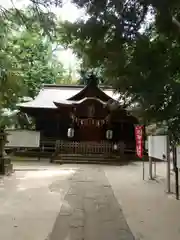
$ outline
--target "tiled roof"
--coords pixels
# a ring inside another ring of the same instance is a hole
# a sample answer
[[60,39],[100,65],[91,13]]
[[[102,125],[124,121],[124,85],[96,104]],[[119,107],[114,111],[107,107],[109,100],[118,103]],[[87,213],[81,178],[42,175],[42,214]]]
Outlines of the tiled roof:
[[[68,99],[80,92],[84,87],[85,86],[79,85],[74,86],[68,85],[70,86],[58,85],[44,85],[44,86],[40,91],[36,98],[34,100],[27,102],[18,104],[19,107],[34,108],[49,108],[53,109],[57,108],[54,103],[55,102],[64,103],[66,104],[71,102],[66,99]],[[100,89],[110,97],[114,99],[114,100],[118,100],[119,98],[119,94],[114,93],[114,90],[111,88],[100,87]]]

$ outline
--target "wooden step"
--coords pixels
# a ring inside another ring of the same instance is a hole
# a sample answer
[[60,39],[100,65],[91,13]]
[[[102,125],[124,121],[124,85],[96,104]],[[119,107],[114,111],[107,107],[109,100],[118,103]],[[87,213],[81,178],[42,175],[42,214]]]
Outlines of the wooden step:
[[121,156],[108,156],[97,154],[88,155],[76,154],[60,154],[54,158],[53,161],[53,162],[58,163],[116,163],[121,163],[122,161],[120,157]]

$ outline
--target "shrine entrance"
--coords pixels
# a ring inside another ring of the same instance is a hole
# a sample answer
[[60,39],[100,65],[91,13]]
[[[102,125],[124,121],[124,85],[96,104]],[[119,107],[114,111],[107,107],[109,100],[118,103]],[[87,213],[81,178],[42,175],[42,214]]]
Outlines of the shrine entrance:
[[103,137],[103,129],[100,127],[98,127],[94,125],[89,125],[87,126],[81,125],[78,131],[79,131],[79,135],[78,133],[80,139],[82,140],[80,141],[88,141],[88,142],[92,141],[94,142],[98,142],[102,141]]

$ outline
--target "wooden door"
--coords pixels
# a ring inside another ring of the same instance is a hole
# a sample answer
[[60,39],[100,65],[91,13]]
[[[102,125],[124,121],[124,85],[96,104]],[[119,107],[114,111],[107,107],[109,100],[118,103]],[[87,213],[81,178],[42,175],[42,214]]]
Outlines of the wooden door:
[[81,126],[79,130],[80,132],[80,139],[78,140],[83,141],[93,141],[98,142],[102,141],[102,130],[101,128],[96,126],[91,125],[89,126]]

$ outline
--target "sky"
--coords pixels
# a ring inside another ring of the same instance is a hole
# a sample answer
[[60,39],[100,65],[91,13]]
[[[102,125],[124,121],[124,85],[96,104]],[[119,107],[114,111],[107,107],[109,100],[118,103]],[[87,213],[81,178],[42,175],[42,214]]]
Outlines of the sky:
[[[78,9],[76,6],[71,3],[71,0],[63,0],[63,6],[62,8],[58,8],[52,7],[51,10],[53,12],[62,20],[69,20],[67,21],[73,22],[79,18],[83,17],[84,13],[84,12],[82,9]],[[73,53],[71,49],[67,49],[69,50],[62,50],[57,52],[57,55],[60,61],[63,63],[64,67],[64,68],[68,69],[71,67],[75,71],[78,64],[78,61],[76,57]],[[14,5],[17,8],[24,8],[31,2],[28,0],[0,0],[0,5],[6,8],[10,8]]]

